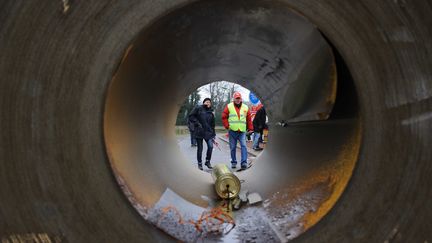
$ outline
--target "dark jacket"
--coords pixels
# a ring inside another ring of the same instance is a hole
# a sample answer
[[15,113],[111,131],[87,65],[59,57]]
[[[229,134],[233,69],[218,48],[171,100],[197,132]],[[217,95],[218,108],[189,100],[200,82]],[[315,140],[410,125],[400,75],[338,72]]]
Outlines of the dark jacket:
[[215,137],[216,136],[215,131],[215,118],[213,113],[213,109],[208,109],[205,105],[201,105],[196,107],[192,110],[192,111],[189,116],[189,122],[193,127],[193,135],[197,138],[202,138],[206,140],[208,140]]
[[253,121],[254,132],[259,132],[261,133],[266,128],[266,112],[264,108],[265,107],[261,107],[257,112]]

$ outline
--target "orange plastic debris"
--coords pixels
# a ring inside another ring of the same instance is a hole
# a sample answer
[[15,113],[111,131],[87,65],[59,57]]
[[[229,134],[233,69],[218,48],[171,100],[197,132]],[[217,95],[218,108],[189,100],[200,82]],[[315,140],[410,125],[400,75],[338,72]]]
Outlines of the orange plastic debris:
[[[163,215],[159,218],[158,225],[159,227],[161,222],[165,217],[171,210],[178,218],[178,223],[181,224],[189,223],[195,226],[198,232],[203,232],[206,228],[206,233],[217,232],[224,232],[226,228],[230,225],[232,226],[225,234],[229,233],[235,226],[235,223],[232,217],[228,213],[224,212],[222,208],[218,207],[214,208],[209,211],[205,211],[201,214],[200,218],[196,221],[192,220],[184,221],[179,211],[173,206],[169,206],[161,209]],[[224,228],[224,224],[228,224],[229,225]]]

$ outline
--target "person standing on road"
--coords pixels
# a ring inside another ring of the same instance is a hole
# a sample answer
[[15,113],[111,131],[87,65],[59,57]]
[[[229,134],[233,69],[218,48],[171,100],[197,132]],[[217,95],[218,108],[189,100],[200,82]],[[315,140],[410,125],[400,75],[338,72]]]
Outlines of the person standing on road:
[[195,147],[197,146],[197,142],[194,134],[194,128],[195,130],[194,124],[191,123],[189,119],[188,120],[188,128],[190,133],[191,147]]
[[261,135],[262,136],[264,129],[268,128],[267,127],[266,122],[266,113],[265,108],[261,105],[256,114],[255,118],[253,119],[254,135],[253,148],[255,151],[259,151],[263,149],[259,146],[259,144]]
[[213,147],[213,141],[216,135],[215,132],[215,119],[212,107],[212,102],[210,98],[205,98],[203,101],[203,105],[198,106],[193,109],[189,116],[189,122],[193,128],[195,137],[197,142],[197,156],[198,168],[203,171],[202,160],[203,144],[203,140],[205,140],[207,147],[206,160],[205,165],[210,169],[212,169],[211,163],[211,159]]
[[239,141],[241,146],[241,168],[246,170],[247,166],[247,156],[246,137],[246,133],[253,130],[251,119],[251,115],[248,106],[242,103],[242,98],[240,92],[235,92],[233,95],[233,102],[229,103],[225,108],[222,114],[222,121],[225,128],[229,130],[229,142],[231,154],[231,168],[235,169],[237,165],[236,153],[237,141]]

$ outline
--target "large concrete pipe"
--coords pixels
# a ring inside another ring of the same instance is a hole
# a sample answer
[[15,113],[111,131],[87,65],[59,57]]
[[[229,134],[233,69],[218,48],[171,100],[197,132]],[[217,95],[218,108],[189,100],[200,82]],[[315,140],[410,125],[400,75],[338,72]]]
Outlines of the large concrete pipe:
[[[310,90],[301,95],[281,85],[282,94],[267,97],[267,105],[276,107],[271,110],[272,121],[308,120],[327,116],[310,116],[324,110],[330,114],[330,120],[274,128],[272,145],[258,160],[255,168],[242,174],[251,188],[267,196],[283,190],[298,175],[305,175],[314,169],[329,165],[331,178],[337,178],[332,195],[310,222],[321,220],[297,239],[301,242],[367,242],[371,241],[418,242],[431,241],[432,211],[427,203],[431,196],[431,146],[432,72],[430,17],[431,5],[426,1],[290,1],[188,1],[184,0],[103,2],[98,0],[82,2],[64,0],[38,2],[4,1],[0,5],[0,93],[1,128],[0,151],[0,235],[4,240],[22,235],[41,234],[67,242],[137,242],[174,240],[145,221],[130,204],[114,178],[120,175],[129,185],[136,200],[144,206],[150,206],[156,202],[165,188],[169,187],[196,204],[203,204],[198,196],[208,191],[205,182],[212,180],[200,171],[186,170],[169,171],[157,163],[165,161],[169,164],[180,159],[174,143],[172,129],[177,103],[201,83],[227,78],[247,86],[246,81],[258,81],[250,88],[266,99],[266,87],[259,87],[260,73],[251,62],[233,70],[222,65],[236,61],[233,47],[222,48],[195,70],[188,59],[181,59],[163,69],[166,59],[159,55],[139,59],[130,59],[136,52],[164,54],[158,48],[193,47],[194,42],[164,44],[164,36],[174,34],[163,24],[184,23],[171,28],[188,30],[186,25],[191,15],[201,16],[200,31],[212,26],[211,18],[225,20],[229,25],[230,16],[265,17],[267,11],[278,17],[273,23],[275,31],[261,36],[274,36],[284,29],[280,22],[283,15],[306,19],[315,25],[333,45],[340,82],[333,114],[320,97],[332,97],[332,86],[322,95],[316,95],[320,87],[311,85],[297,90]],[[292,58],[292,65],[305,80],[316,80],[316,75],[331,70],[331,61],[301,63],[300,59]],[[276,59],[265,68],[280,69],[279,53],[271,51],[271,39],[262,39],[263,46],[256,45],[258,34],[249,33],[249,40],[241,39],[260,58],[274,52]],[[139,74],[135,70],[144,70],[134,65],[124,66],[129,60],[140,60],[159,65]],[[233,23],[232,27],[243,27],[234,33],[227,31],[227,37],[257,28],[252,22]],[[190,176],[201,182],[192,193],[183,186]],[[169,82],[144,81],[158,75],[166,76]],[[144,77],[140,85],[126,85],[126,80],[135,80]],[[154,103],[140,107],[138,103],[154,97]],[[355,163],[356,167],[345,191],[339,199]],[[191,72],[180,72],[184,65],[190,65]],[[145,39],[162,41],[149,46]],[[140,139],[153,132],[152,140]],[[314,161],[305,166],[296,167],[304,161]],[[305,67],[312,67],[313,73],[307,73]],[[160,154],[160,146],[164,146],[166,153]],[[327,55],[323,52],[318,59],[323,60]],[[144,108],[151,114],[144,118]],[[195,53],[185,48],[182,53]],[[358,97],[358,110],[355,100],[353,95]],[[249,178],[259,178],[261,184]],[[349,84],[351,74],[354,85]],[[301,153],[313,149],[313,153]],[[262,166],[268,161],[271,166]]]

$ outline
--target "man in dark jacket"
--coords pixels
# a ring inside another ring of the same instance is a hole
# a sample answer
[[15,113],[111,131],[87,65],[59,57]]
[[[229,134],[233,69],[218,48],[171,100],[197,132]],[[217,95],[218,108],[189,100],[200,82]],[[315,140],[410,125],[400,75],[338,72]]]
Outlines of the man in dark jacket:
[[264,107],[262,105],[261,107],[257,112],[255,117],[253,121],[254,132],[254,136],[253,149],[257,151],[261,150],[263,149],[259,147],[259,140],[262,135],[265,128],[267,128],[266,125],[266,112]]
[[194,108],[189,116],[189,122],[193,125],[194,129],[194,135],[196,139],[198,148],[197,149],[197,156],[198,168],[203,171],[202,162],[203,140],[205,140],[207,147],[206,160],[205,164],[210,170],[212,167],[210,162],[213,148],[213,142],[216,136],[215,131],[215,119],[210,98],[205,98],[203,101],[203,105]]

